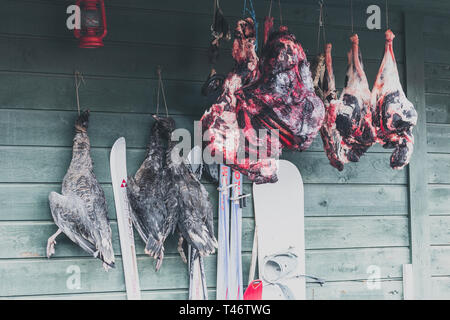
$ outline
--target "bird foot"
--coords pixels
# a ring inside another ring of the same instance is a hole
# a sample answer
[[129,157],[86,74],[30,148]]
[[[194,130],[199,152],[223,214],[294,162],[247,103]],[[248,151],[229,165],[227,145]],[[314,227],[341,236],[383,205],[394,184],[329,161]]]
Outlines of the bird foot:
[[102,263],[104,264],[102,265],[105,271],[108,272],[111,267],[106,263]]
[[52,237],[51,236],[48,240],[47,244],[47,248],[46,252],[47,254],[47,258],[50,258],[55,252],[55,246],[56,242],[54,238]]
[[177,249],[183,262],[187,264],[187,259],[184,251],[182,245],[183,245],[183,241],[184,241],[183,237],[180,237],[178,242],[178,246]]
[[56,233],[49,238],[47,244],[47,248],[46,252],[47,254],[47,258],[50,258],[55,252],[56,237],[62,232],[59,228]]

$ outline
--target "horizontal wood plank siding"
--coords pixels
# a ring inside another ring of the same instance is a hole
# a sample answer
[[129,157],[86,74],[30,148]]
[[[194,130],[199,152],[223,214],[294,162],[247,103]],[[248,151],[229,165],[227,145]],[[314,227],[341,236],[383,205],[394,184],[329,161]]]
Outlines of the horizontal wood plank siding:
[[[116,138],[123,136],[127,139],[128,172],[133,175],[142,161],[156,103],[157,83],[156,66],[162,66],[170,114],[174,116],[178,126],[192,131],[193,124],[208,106],[199,91],[209,71],[207,51],[209,45],[212,4],[210,0],[183,1],[109,0],[107,6],[109,32],[103,48],[96,50],[77,49],[77,42],[65,27],[65,9],[73,0],[0,0],[0,185],[0,299],[126,299],[125,290],[109,168],[109,151]],[[402,264],[411,263],[409,224],[408,178],[407,170],[392,170],[389,166],[390,151],[376,145],[357,163],[348,164],[341,173],[330,166],[319,136],[305,153],[284,152],[283,157],[298,165],[305,184],[305,203],[306,271],[327,281],[323,287],[307,282],[307,299],[403,299]],[[60,191],[61,182],[70,161],[76,107],[73,78],[75,69],[84,73],[86,84],[80,88],[81,107],[91,109],[90,135],[95,172],[105,191],[113,230],[113,243],[117,257],[116,269],[105,274],[99,261],[88,256],[63,235],[58,238],[55,257],[45,258],[46,240],[56,229],[51,218],[47,198],[50,191]],[[442,264],[448,262],[449,221],[450,169],[449,126],[450,68],[448,62],[448,42],[434,43],[437,33],[446,28],[449,20],[425,18],[424,38],[426,42],[425,61],[428,155],[429,211],[432,216],[431,227],[438,231],[432,239],[432,285],[445,295],[450,293],[450,271]],[[153,260],[143,254],[143,242],[136,236],[138,260],[143,299],[186,299],[188,286],[187,268],[176,253],[176,238],[169,239],[162,269],[155,274]],[[351,29],[348,5],[336,0],[329,0],[326,9],[327,39],[333,43],[333,62],[338,89],[344,86]],[[317,2],[283,1],[283,19],[300,40],[310,60],[316,53],[317,21]],[[371,2],[365,0],[354,4],[355,31],[359,34],[364,66],[371,87],[378,71],[384,48],[384,30],[369,31],[366,27],[366,8]],[[395,49],[402,84],[406,82],[404,13],[405,1],[393,0],[390,12],[390,26],[396,34]],[[251,200],[243,213],[243,244],[244,284],[247,280],[254,229],[253,205]],[[241,16],[242,1],[221,1],[222,8],[232,27]],[[215,297],[216,255],[206,258],[206,276],[211,299]],[[81,269],[81,288],[73,290],[67,287],[67,268],[75,265]],[[230,43],[224,43],[217,69],[225,73],[231,68]],[[372,265],[379,267],[381,280],[379,289],[371,289],[367,284]],[[255,1],[255,8],[261,26],[270,1]],[[217,213],[217,186],[204,182]],[[243,192],[251,192],[251,186],[246,179]],[[278,17],[278,10],[274,4],[273,16]]]
[[427,15],[425,19],[424,39],[429,47],[425,50],[426,67],[425,71],[426,94],[428,145],[428,168],[429,172],[428,205],[428,211],[431,217],[430,227],[432,290],[434,299],[450,299],[450,172],[450,74],[450,36],[449,27],[450,15],[445,16]]

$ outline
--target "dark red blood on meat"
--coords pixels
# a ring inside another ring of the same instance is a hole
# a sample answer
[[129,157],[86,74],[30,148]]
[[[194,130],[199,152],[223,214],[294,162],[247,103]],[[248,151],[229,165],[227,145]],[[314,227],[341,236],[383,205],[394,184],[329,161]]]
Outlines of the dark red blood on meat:
[[[327,108],[326,117],[321,133],[327,155],[331,164],[339,170],[343,170],[343,165],[350,161],[358,161],[371,145],[377,142],[381,143],[384,148],[394,148],[390,161],[391,168],[399,169],[408,164],[413,151],[413,140],[412,129],[417,121],[417,113],[410,101],[406,97],[401,86],[392,45],[394,34],[388,29],[386,36],[385,54],[373,89],[371,93],[370,103],[368,103],[368,90],[367,81],[364,73],[358,48],[358,39],[356,35],[351,37],[352,49],[349,53],[349,65],[344,92],[339,100],[333,99],[326,99],[325,104]],[[327,72],[331,69],[331,56],[327,53],[326,62]]]
[[[321,126],[324,116],[324,109],[322,101],[315,94],[308,62],[301,46],[296,40],[294,35],[288,32],[287,28],[283,27],[278,31],[272,33],[263,49],[261,60],[262,70],[261,78],[252,85],[244,87],[238,94],[243,96],[238,101],[237,109],[250,114],[263,128],[279,130],[281,144],[285,147],[297,150],[303,150],[309,147]],[[256,115],[250,111],[255,107],[248,104],[249,100],[256,105],[259,111]]]
[[[304,150],[310,145],[321,127],[324,117],[324,103],[315,95],[311,75],[305,53],[293,34],[289,33],[286,27],[282,27],[277,31],[267,35],[272,26],[272,20],[266,20],[266,43],[262,50],[261,60],[258,59],[254,50],[255,38],[253,22],[249,19],[238,21],[232,53],[236,65],[224,83],[224,93],[202,118],[203,130],[209,130],[207,145],[211,153],[223,155],[225,163],[245,174],[253,181],[257,183],[275,182],[277,180],[275,160],[281,153],[283,147],[296,150]],[[244,161],[238,162],[237,153],[243,148],[246,156]],[[256,134],[260,129],[269,130],[277,130],[262,137]],[[231,135],[231,142],[226,149],[224,139]]]
[[393,40],[395,36],[391,30],[386,30],[386,36],[385,53],[374,86],[372,93],[373,117],[373,122],[377,131],[377,142],[381,143],[385,148],[394,148],[390,161],[391,168],[399,169],[408,164],[413,151],[414,138],[411,131],[417,122],[417,113],[413,105],[407,98],[401,86],[394,54],[393,49]]
[[353,35],[350,39],[352,43],[351,49],[348,54],[348,67],[346,76],[345,87],[339,100],[336,97],[334,79],[331,75],[332,71],[331,46],[327,46],[326,55],[326,70],[328,79],[328,93],[324,95],[326,108],[326,119],[321,130],[321,134],[324,144],[324,148],[332,166],[336,167],[339,171],[343,170],[344,164],[350,162],[357,162],[360,158],[375,141],[375,130],[372,125],[372,119],[370,99],[371,95],[368,85],[367,79],[363,69],[361,54],[359,50],[359,40],[357,35]]
[[268,38],[271,32],[272,32],[273,26],[273,17],[269,17],[269,16],[265,18],[264,25],[264,33],[263,46],[265,46],[268,40]]

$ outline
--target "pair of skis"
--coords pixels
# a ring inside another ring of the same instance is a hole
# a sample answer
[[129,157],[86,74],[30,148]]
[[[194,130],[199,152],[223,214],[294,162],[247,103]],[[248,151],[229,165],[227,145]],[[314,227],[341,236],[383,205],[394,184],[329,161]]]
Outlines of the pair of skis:
[[232,172],[231,168],[220,164],[219,181],[218,239],[217,278],[217,283],[216,296],[217,300],[243,300],[242,261],[241,248],[242,246],[242,208],[244,205],[246,195],[242,196],[242,176],[240,172],[236,171]]

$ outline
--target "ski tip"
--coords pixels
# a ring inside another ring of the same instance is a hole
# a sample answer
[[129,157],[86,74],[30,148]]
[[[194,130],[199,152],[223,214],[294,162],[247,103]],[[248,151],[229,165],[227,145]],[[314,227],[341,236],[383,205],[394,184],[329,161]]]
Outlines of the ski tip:
[[113,148],[116,146],[123,144],[125,144],[125,138],[123,137],[118,138],[115,142],[114,141]]
[[[114,168],[120,160],[119,159],[126,157],[125,152],[126,154],[126,145],[125,138],[123,137],[119,137],[114,143],[111,149],[110,154],[110,163],[111,171],[113,170],[113,166]],[[126,176],[126,171],[125,174]]]
[[111,149],[111,155],[121,149],[125,150],[126,148],[126,142],[124,137],[119,137],[114,143]]

